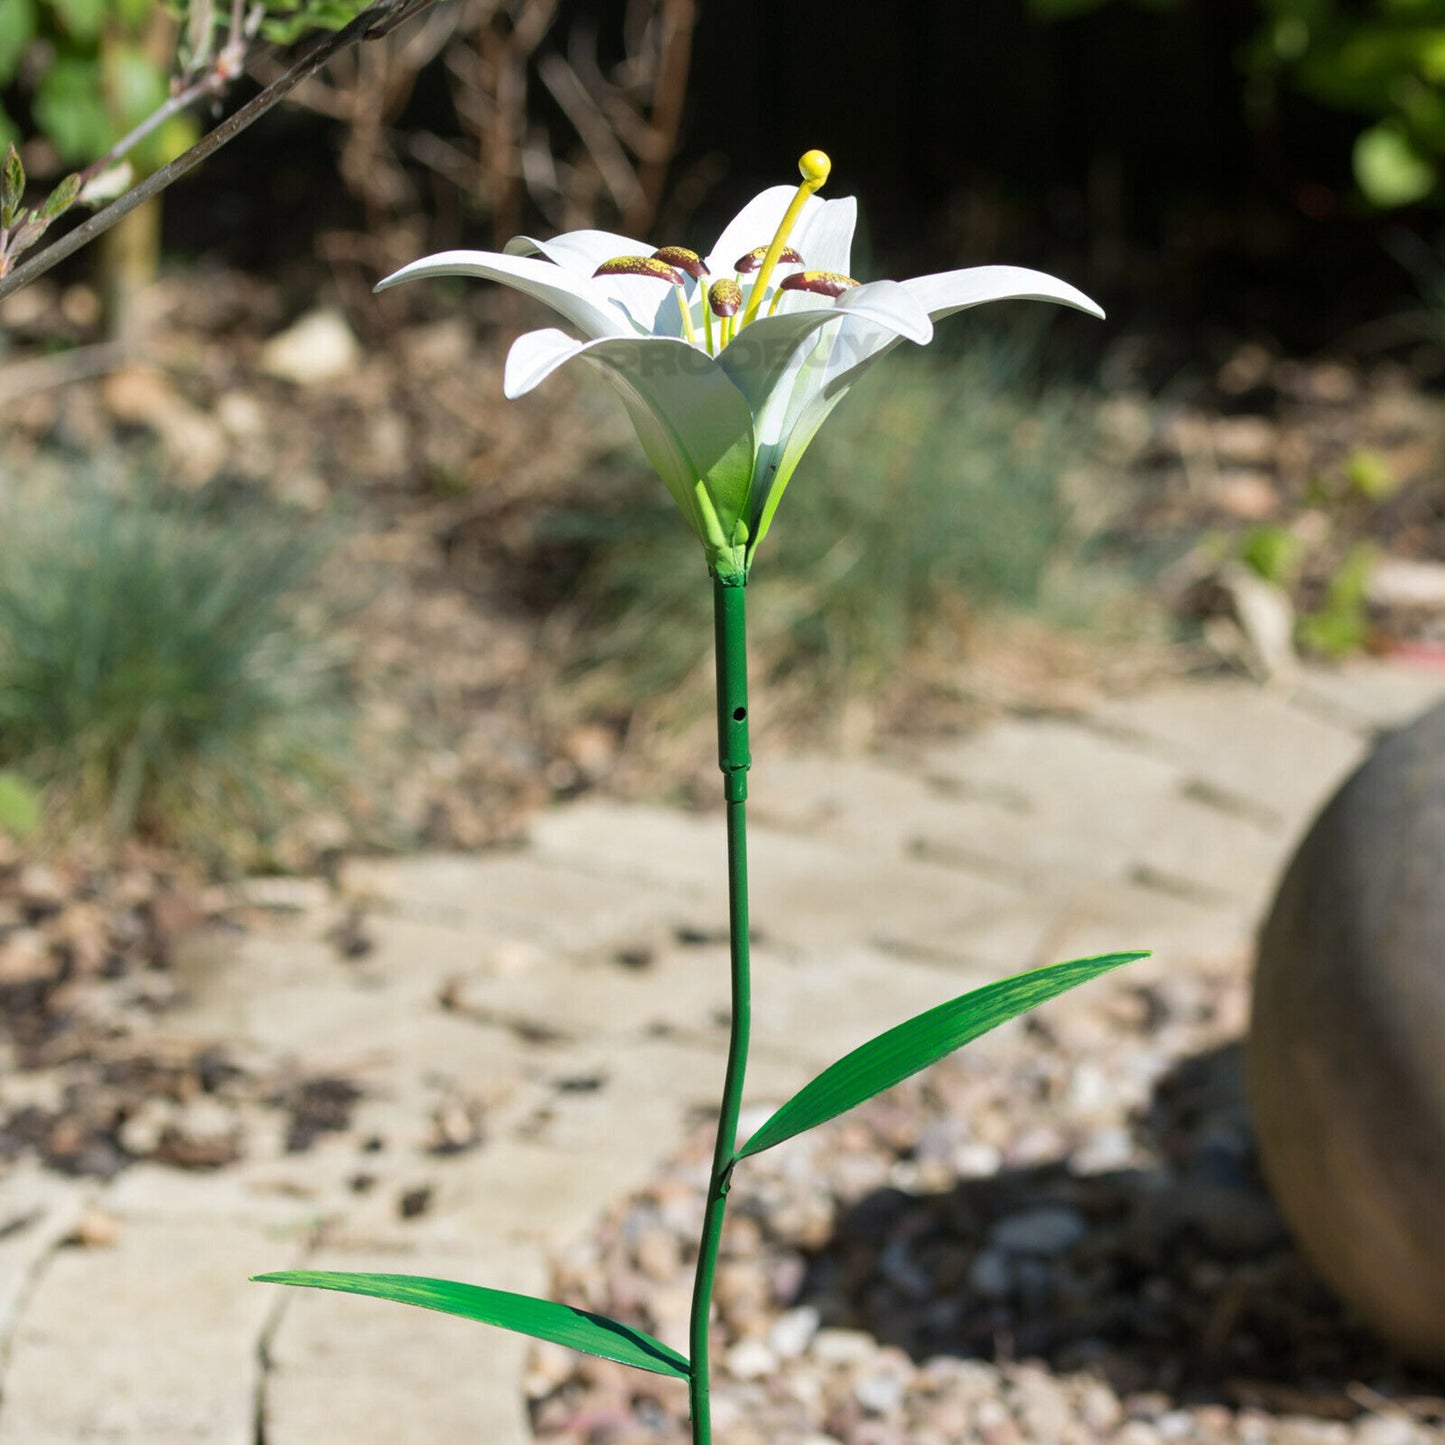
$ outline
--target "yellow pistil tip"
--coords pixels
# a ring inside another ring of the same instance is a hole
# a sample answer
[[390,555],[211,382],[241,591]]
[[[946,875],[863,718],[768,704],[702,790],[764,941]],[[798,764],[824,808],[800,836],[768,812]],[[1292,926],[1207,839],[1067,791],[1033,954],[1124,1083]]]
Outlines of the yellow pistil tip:
[[817,148],[806,152],[799,160],[799,170],[804,181],[812,188],[821,187],[828,179],[831,169],[831,161],[827,154]]

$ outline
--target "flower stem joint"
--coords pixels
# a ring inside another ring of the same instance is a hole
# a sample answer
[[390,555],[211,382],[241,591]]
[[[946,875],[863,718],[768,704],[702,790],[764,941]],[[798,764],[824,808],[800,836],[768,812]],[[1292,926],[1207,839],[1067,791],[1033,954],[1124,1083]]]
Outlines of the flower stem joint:
[[551,306],[572,329],[544,328],[519,336],[506,358],[504,393],[519,398],[574,359],[597,369],[620,394],[648,457],[702,546],[709,569],[715,577],[744,579],[806,448],[828,415],[870,366],[902,341],[927,344],[938,319],[985,302],[1012,298],[1054,301],[1101,317],[1100,308],[1073,287],[1041,272],[1008,266],[982,266],[893,281],[858,282],[849,274],[856,205],[851,198],[824,200],[818,195],[832,169],[825,153],[811,149],[799,159],[800,183],[767,189],[746,205],[705,255],[679,245],[658,245],[603,231],[583,230],[544,240],[518,236],[501,253],[454,251],[417,261],[384,280],[382,287],[422,276],[461,274],[501,281]]

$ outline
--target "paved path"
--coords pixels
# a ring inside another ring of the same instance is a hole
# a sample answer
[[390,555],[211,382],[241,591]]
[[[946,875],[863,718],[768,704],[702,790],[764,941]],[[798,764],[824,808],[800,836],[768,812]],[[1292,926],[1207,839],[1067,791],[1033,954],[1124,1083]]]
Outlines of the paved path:
[[[501,1332],[377,1302],[247,1284],[248,1273],[296,1265],[442,1274],[524,1291],[545,1291],[546,1254],[649,1172],[715,1104],[725,1047],[722,840],[718,815],[588,800],[539,817],[528,846],[513,853],[353,863],[341,892],[248,937],[206,940],[182,961],[191,1001],[165,1027],[189,1038],[223,1037],[258,1067],[345,1072],[366,1088],[353,1128],[288,1157],[273,1111],[256,1111],[245,1164],[206,1177],[140,1164],[103,1189],[20,1168],[0,1178],[0,1445],[522,1445],[528,1438],[518,1382],[525,1344]],[[1362,665],[1276,694],[1235,683],[1175,684],[1073,721],[1015,719],[928,750],[911,766],[803,757],[763,761],[753,773],[752,836],[757,995],[750,1103],[760,1111],[879,1027],[1007,971],[1092,952],[1150,945],[1159,971],[1243,951],[1293,839],[1379,728],[1411,716],[1445,690],[1443,675]],[[365,900],[375,949],[347,963],[325,939],[342,905]],[[436,1128],[478,1099],[484,1104],[484,1143],[449,1156],[433,1152]],[[113,1244],[66,1247],[85,1209],[98,1207],[118,1225]]]

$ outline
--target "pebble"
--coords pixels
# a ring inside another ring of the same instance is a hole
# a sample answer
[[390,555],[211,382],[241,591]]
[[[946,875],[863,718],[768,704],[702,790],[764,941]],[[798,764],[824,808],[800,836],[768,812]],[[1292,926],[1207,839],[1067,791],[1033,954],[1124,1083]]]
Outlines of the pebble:
[[757,1339],[744,1339],[728,1350],[725,1359],[726,1369],[735,1379],[748,1380],[766,1377],[775,1373],[778,1363],[778,1357],[768,1345]]
[[780,1315],[769,1330],[768,1343],[779,1357],[789,1359],[803,1353],[813,1341],[819,1329],[820,1321],[819,1311],[811,1305],[804,1305],[789,1310]]
[[856,1400],[869,1412],[878,1415],[889,1414],[898,1408],[904,1396],[904,1380],[897,1375],[892,1373],[878,1373],[861,1376],[853,1383],[853,1393]]
[[323,308],[306,313],[290,327],[267,341],[261,352],[261,367],[267,374],[302,385],[315,385],[335,380],[354,371],[360,363],[360,346],[344,316],[335,308]]
[[968,1280],[970,1288],[977,1294],[987,1299],[998,1300],[1006,1298],[1013,1289],[1013,1274],[1007,1253],[997,1248],[986,1248],[976,1255],[970,1266]]
[[813,1358],[821,1363],[834,1366],[845,1366],[856,1365],[871,1359],[877,1348],[877,1343],[873,1336],[864,1331],[838,1328],[820,1329],[813,1340],[811,1352]]
[[1028,1254],[1048,1257],[1066,1253],[1082,1240],[1088,1232],[1087,1220],[1076,1210],[1065,1207],[1043,1207],[1008,1216],[998,1222],[990,1233],[990,1242],[999,1249],[1012,1254]]

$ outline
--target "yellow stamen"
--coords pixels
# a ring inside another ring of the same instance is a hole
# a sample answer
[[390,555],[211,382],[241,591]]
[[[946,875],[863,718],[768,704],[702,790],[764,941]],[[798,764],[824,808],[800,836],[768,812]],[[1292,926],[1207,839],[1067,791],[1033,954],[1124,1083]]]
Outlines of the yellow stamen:
[[807,199],[826,182],[831,169],[831,162],[825,153],[817,149],[806,152],[800,159],[799,166],[802,181],[783,218],[760,267],[747,306],[739,320],[739,331],[755,318],[790,232]]
[[698,343],[697,334],[691,317],[690,310],[684,290],[682,286],[675,287],[681,316],[683,328],[687,341],[695,347]]

